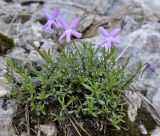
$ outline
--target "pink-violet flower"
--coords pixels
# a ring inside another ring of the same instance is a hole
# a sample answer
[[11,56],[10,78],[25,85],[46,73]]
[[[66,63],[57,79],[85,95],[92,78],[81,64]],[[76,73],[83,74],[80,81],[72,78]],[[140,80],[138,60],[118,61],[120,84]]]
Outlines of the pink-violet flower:
[[56,7],[49,13],[50,12],[46,9],[44,9],[43,12],[46,17],[47,17],[47,21],[45,25],[42,27],[46,30],[51,30],[53,24],[56,28],[61,28],[62,26],[59,21],[58,14],[59,16],[59,9],[60,8]]
[[149,63],[145,63],[142,67],[144,67],[144,66],[146,67],[142,70],[141,79],[142,77],[144,72],[148,69],[150,73],[154,73],[155,72],[155,68],[150,64]]
[[109,48],[113,45],[115,44],[119,44],[120,42],[118,38],[116,36],[121,32],[121,28],[116,28],[110,32],[107,32],[102,26],[100,27],[99,28],[99,32],[103,35],[103,39],[99,42],[99,45],[103,45],[107,48]]
[[61,18],[60,17],[60,22],[65,30],[61,36],[60,36],[59,40],[60,42],[63,38],[64,40],[64,37],[66,37],[66,41],[67,43],[71,42],[71,37],[72,35],[76,37],[77,38],[81,38],[82,37],[82,33],[80,33],[75,30],[77,27],[80,21],[80,18],[76,18],[72,21],[70,25],[69,25]]
[[154,67],[150,65],[148,68],[151,73],[154,73],[155,72],[155,68]]

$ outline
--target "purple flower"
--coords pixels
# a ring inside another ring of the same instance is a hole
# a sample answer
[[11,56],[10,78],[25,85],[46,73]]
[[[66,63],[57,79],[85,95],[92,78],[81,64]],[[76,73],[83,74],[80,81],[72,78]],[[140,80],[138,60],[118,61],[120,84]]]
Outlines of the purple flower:
[[155,68],[152,66],[150,65],[152,64],[146,63],[141,67],[144,67],[145,65],[145,67],[142,72],[141,77],[142,78],[144,72],[145,72],[148,68],[149,72],[154,73],[155,72]]
[[121,28],[116,28],[112,31],[110,33],[108,32],[101,26],[100,28],[99,26],[99,32],[103,35],[103,39],[99,42],[99,46],[100,45],[106,44],[105,45],[106,48],[110,48],[113,44],[119,44],[120,43],[119,39],[116,38],[117,35],[121,32]]
[[150,65],[148,68],[151,73],[154,73],[155,72],[155,68]]
[[81,38],[82,37],[82,33],[80,33],[74,30],[77,28],[77,27],[80,21],[80,18],[77,18],[73,20],[69,26],[63,19],[60,19],[60,22],[65,30],[61,36],[60,36],[59,40],[60,42],[63,38],[64,40],[65,35],[66,37],[66,41],[67,43],[71,42],[71,36],[73,35],[77,38]]
[[47,9],[44,9],[43,12],[46,17],[47,17],[47,21],[45,25],[42,27],[46,30],[51,30],[52,25],[53,25],[57,28],[61,28],[62,27],[60,23],[59,22],[58,16],[59,14],[59,8],[55,7],[57,8],[54,8],[51,12],[50,14]]

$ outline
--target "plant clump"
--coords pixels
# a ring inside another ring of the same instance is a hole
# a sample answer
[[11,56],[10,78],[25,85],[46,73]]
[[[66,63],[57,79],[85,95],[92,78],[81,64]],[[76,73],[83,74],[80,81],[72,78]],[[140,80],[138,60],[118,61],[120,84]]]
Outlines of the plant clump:
[[[16,125],[19,125],[20,119],[24,118],[26,107],[28,107],[29,115],[31,120],[30,124],[33,125],[41,123],[56,121],[61,133],[64,135],[66,126],[70,124],[74,130],[72,135],[76,135],[82,132],[88,135],[88,133],[85,126],[88,119],[94,122],[98,121],[103,122],[113,129],[120,130],[125,122],[126,112],[126,102],[123,96],[124,92],[127,88],[132,83],[142,66],[140,64],[131,72],[126,72],[127,66],[129,62],[129,58],[124,61],[124,63],[118,64],[115,57],[115,46],[107,49],[105,47],[97,48],[92,44],[84,42],[82,45],[73,44],[73,46],[68,47],[60,52],[56,58],[54,58],[50,51],[43,51],[42,55],[45,61],[41,62],[41,69],[36,69],[36,67],[31,70],[15,65],[12,60],[7,60],[8,70],[5,76],[12,85],[13,90],[9,98],[16,100],[18,112],[22,113],[16,115]],[[107,131],[102,133],[106,136]],[[99,132],[101,129],[99,126],[98,128]]]

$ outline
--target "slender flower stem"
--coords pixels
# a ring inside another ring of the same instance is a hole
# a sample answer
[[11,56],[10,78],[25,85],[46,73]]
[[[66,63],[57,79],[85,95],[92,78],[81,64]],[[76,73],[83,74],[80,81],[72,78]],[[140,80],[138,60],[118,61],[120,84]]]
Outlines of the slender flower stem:
[[145,67],[142,72],[141,77],[142,79],[143,73],[148,69],[151,73],[152,71],[152,73],[156,70],[152,67],[151,66],[149,63],[145,63],[142,67],[144,67],[145,65]]
[[59,46],[58,50],[62,51],[63,49],[63,48],[60,42],[56,39],[55,40],[58,45],[59,45],[58,48]]
[[81,55],[81,54],[75,42],[73,41],[75,40],[72,41],[75,47],[76,48],[78,53],[80,57],[82,56],[82,57],[82,59],[81,57],[82,63],[84,71],[86,70],[84,61],[84,57]]
[[126,51],[131,45],[129,43],[123,50],[120,54],[116,59],[115,61],[117,62],[123,55]]
[[30,47],[31,45],[34,49],[35,50],[40,54],[42,58],[45,58],[43,54],[36,46],[33,42],[29,41]]
[[79,55],[80,57],[81,55],[81,54],[75,42],[74,41],[73,39],[73,43],[75,47],[76,48]]

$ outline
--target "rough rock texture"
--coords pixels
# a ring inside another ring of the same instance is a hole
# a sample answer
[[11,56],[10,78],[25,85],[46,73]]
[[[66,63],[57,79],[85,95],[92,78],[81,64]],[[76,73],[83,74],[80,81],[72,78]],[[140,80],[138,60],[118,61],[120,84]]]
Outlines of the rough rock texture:
[[159,136],[160,132],[160,127],[158,127],[152,132],[151,136]]
[[17,136],[13,133],[15,132],[12,126],[12,122],[11,115],[12,117],[14,110],[15,112],[15,104],[12,102],[5,102],[4,100],[0,99],[0,107],[1,105],[0,112],[0,136]]
[[52,124],[46,124],[44,125],[40,125],[40,130],[47,136],[57,136],[57,128],[56,130],[55,124],[50,125]]
[[158,87],[159,77],[159,70],[160,58],[159,54],[160,48],[160,24],[155,22],[154,23],[149,22],[143,25],[137,30],[131,33],[124,37],[122,38],[124,38],[122,47],[128,47],[127,51],[123,54],[127,56],[132,56],[132,64],[134,65],[140,60],[144,63],[149,63],[156,68],[156,72],[153,74],[147,71],[144,73],[143,78],[139,78],[140,84],[138,85],[140,85],[147,88],[147,98],[152,101],[155,106],[159,106],[160,104],[160,100],[157,98],[160,96],[159,85]]
[[[159,71],[160,63],[160,14],[159,10],[160,2],[159,0],[97,0],[92,1],[92,0],[45,0],[35,0],[31,1],[27,0],[0,0],[0,32],[1,32],[14,38],[15,43],[15,47],[11,50],[4,56],[0,56],[0,106],[1,104],[0,112],[0,136],[13,136],[13,128],[7,120],[11,119],[10,115],[12,114],[15,108],[11,103],[7,103],[4,110],[4,104],[3,95],[10,92],[10,88],[3,77],[3,75],[6,71],[6,59],[9,57],[14,59],[18,64],[23,65],[32,61],[37,61],[42,60],[41,56],[37,52],[33,50],[28,41],[32,41],[41,50],[46,50],[51,49],[54,55],[56,55],[56,49],[58,48],[56,43],[57,35],[55,30],[48,32],[43,31],[42,26],[45,22],[45,19],[41,11],[44,8],[52,9],[53,7],[58,6],[62,9],[60,14],[69,22],[77,16],[81,16],[83,18],[81,22],[79,30],[85,34],[90,33],[88,40],[96,43],[100,37],[96,30],[99,25],[103,25],[110,30],[117,26],[122,27],[122,34],[119,36],[123,44],[117,47],[119,53],[126,47],[128,48],[121,58],[128,56],[132,56],[132,62],[131,66],[136,64],[140,59],[145,63],[147,62],[151,64],[156,68],[156,72],[152,74],[147,71],[144,73],[143,78],[139,78],[139,80],[136,84],[136,86],[140,87],[144,90],[143,94],[144,93],[148,99],[152,104],[158,108],[160,108],[160,83]],[[137,110],[141,102],[135,100],[137,99],[135,95],[130,94],[128,95],[132,95],[135,108],[130,107],[130,115],[132,120],[136,119]],[[158,127],[152,132],[152,136],[159,136],[160,134],[159,128]],[[95,38],[91,38],[95,35],[98,36]]]

